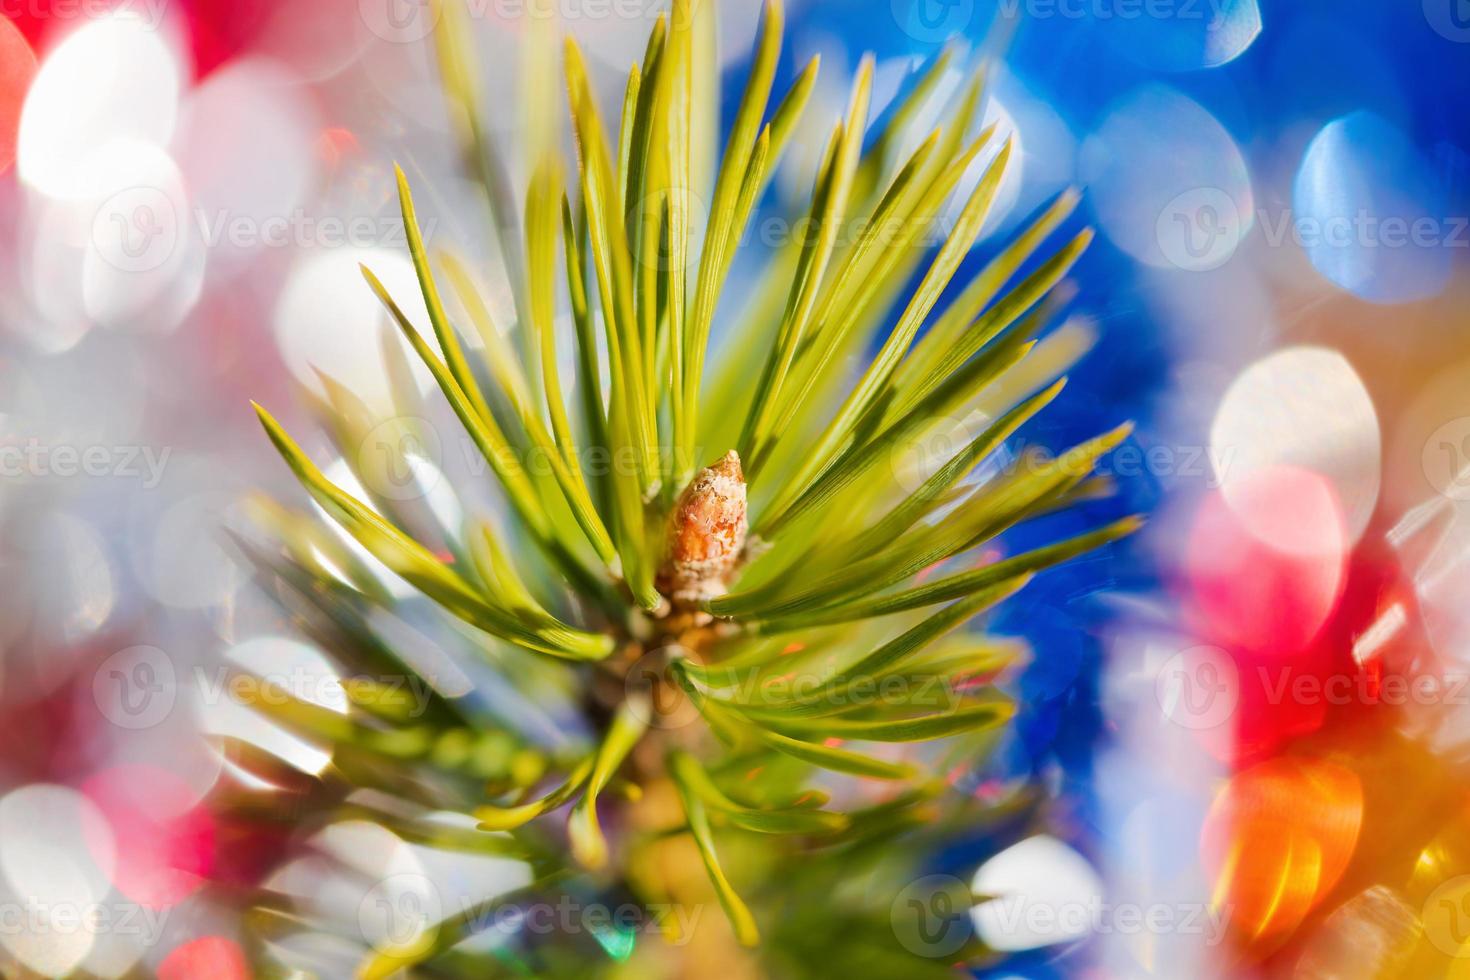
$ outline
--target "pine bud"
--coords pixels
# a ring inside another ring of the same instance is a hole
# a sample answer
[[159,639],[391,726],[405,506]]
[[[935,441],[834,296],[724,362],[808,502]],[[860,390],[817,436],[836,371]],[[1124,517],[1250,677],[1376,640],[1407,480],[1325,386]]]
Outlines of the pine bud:
[[712,466],[699,472],[682,494],[672,516],[666,558],[658,579],[658,588],[677,606],[686,606],[724,594],[728,580],[740,560],[747,534],[747,501],[746,486],[738,454],[733,449]]

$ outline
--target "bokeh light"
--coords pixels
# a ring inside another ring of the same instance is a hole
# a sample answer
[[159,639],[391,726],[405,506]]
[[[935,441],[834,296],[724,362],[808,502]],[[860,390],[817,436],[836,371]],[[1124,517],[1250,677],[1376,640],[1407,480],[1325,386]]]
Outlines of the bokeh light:
[[1306,249],[1317,272],[1339,287],[1374,303],[1402,303],[1434,296],[1444,288],[1449,277],[1456,220],[1445,211],[1442,194],[1429,167],[1406,137],[1386,120],[1370,112],[1357,112],[1326,124],[1309,145],[1294,183],[1293,200]]
[[[1248,506],[1241,501],[1242,487],[1264,468],[1287,466],[1307,469],[1330,481],[1351,544],[1359,540],[1375,510],[1380,483],[1382,441],[1373,402],[1350,363],[1337,352],[1320,348],[1293,347],[1279,351],[1245,369],[1235,378],[1218,408],[1210,432],[1210,459],[1227,501],[1240,512]],[[1287,537],[1275,538],[1289,551],[1293,547]]]
[[1126,7],[1098,7],[1112,14],[1102,25],[1109,39],[1124,56],[1150,68],[1174,72],[1214,68],[1240,57],[1258,37],[1263,26],[1259,0],[1213,0],[1197,7],[1178,5],[1171,16],[1128,15]]
[[[625,865],[546,879],[568,849],[563,835],[481,830],[476,807],[530,803],[590,750],[625,691],[615,670],[546,662],[449,615],[421,592],[424,576],[452,570],[474,594],[514,591],[531,626],[624,605],[621,553],[606,597],[574,598],[567,569],[601,564],[579,546],[545,563],[426,371],[361,276],[370,268],[441,357],[400,220],[393,164],[408,173],[433,261],[453,250],[485,293],[494,338],[443,288],[448,317],[513,451],[536,463],[522,415],[485,359],[496,344],[539,357],[522,280],[536,149],[560,146],[573,232],[586,219],[555,35],[580,42],[615,168],[622,166],[630,64],[649,70],[647,35],[668,0],[466,3],[457,31],[482,116],[472,130],[444,94],[458,66],[434,46],[454,0],[183,0],[157,3],[36,0],[0,9],[0,712],[0,974],[114,979],[360,975],[369,947],[417,953],[447,915],[478,913],[477,927],[425,973],[674,977],[953,972],[990,979],[1470,977],[1470,707],[1470,347],[1465,328],[1470,180],[1468,29],[1444,2],[787,0],[777,92],[820,54],[818,78],[740,243],[712,329],[731,343],[708,363],[706,384],[739,396],[696,441],[713,455],[756,384],[741,327],[781,328],[798,253],[790,239],[867,48],[875,53],[871,105],[852,196],[877,191],[935,128],[958,148],[990,125],[1015,148],[987,221],[918,336],[983,268],[1045,278],[1049,251],[1092,225],[1100,234],[1044,304],[980,309],[975,331],[999,314],[1039,341],[1016,368],[889,455],[853,498],[912,492],[994,419],[1065,372],[1066,390],[957,485],[978,499],[1110,424],[1137,424],[1085,483],[1058,489],[1045,513],[918,575],[925,586],[1141,513],[1140,533],[1039,571],[1014,598],[941,641],[928,655],[985,661],[953,698],[993,680],[1017,708],[1008,727],[921,748],[863,743],[875,756],[936,766],[914,823],[893,819],[896,785],[744,758],[714,776],[738,801],[709,813],[716,851],[760,918],[764,946],[747,952],[732,937],[659,748],[703,748],[693,727],[663,732],[606,779],[596,811]],[[763,3],[722,0],[697,20],[689,68],[696,269],[720,135],[735,121]],[[329,480],[426,545],[427,566],[395,572],[302,492],[258,428],[250,400],[272,407]],[[799,821],[819,791],[881,830],[869,854],[839,835],[808,861],[737,825],[745,802]],[[586,435],[574,333],[591,326],[609,399],[608,330],[594,273],[585,325],[575,316],[559,241],[548,322],[573,435]],[[691,932],[585,924],[548,939],[534,915],[554,904],[694,913]],[[996,151],[990,145],[966,168],[900,275],[917,283]],[[940,878],[944,901],[916,907],[964,936],[915,951],[893,925],[917,883]],[[1075,192],[1079,208],[1012,269],[1003,249],[1048,203]],[[844,369],[881,342],[904,302],[884,292],[839,358]],[[760,632],[786,658],[833,668],[845,646],[813,650]],[[500,580],[502,558],[462,547],[485,525],[526,580]],[[533,497],[566,525],[555,472],[534,472]],[[940,535],[972,504],[946,497],[918,525]],[[982,75],[974,116],[950,132],[949,114]],[[942,50],[949,61],[916,105],[904,101]],[[72,928],[72,909],[145,924]],[[783,769],[803,796],[757,795]],[[639,611],[626,624],[630,645],[660,620]],[[839,623],[854,651],[887,640]],[[658,341],[651,370],[672,370],[672,348]],[[754,278],[755,255],[780,259],[770,278]],[[844,528],[795,528],[816,543]],[[640,501],[654,514],[673,486]],[[486,193],[487,162],[506,187]]]
[[1235,775],[1216,797],[1202,832],[1201,851],[1215,881],[1214,904],[1232,910],[1231,932],[1242,945],[1269,948],[1298,925],[1311,909],[1337,884],[1352,857],[1363,823],[1363,790],[1357,777],[1347,768],[1326,760],[1285,758],[1267,761]]
[[1234,138],[1208,111],[1176,89],[1154,84],[1129,94],[1110,109],[1105,119],[1082,146],[1080,170],[1103,234],[1131,257],[1151,267],[1195,271],[1215,268],[1229,260],[1254,225],[1255,202],[1250,173]]
[[1316,637],[1336,607],[1344,585],[1349,544],[1341,504],[1333,485],[1324,477],[1299,467],[1275,466],[1240,477],[1232,494],[1211,494],[1200,507],[1188,544],[1187,560],[1194,603],[1208,632],[1252,651],[1302,649]]
[[164,147],[174,133],[182,81],[175,56],[163,36],[139,17],[122,12],[84,24],[46,55],[28,93],[20,122],[17,166],[22,180],[52,198],[96,198],[108,189],[110,144],[120,140],[136,140]]
[[20,117],[25,95],[36,69],[36,62],[34,53],[22,34],[6,16],[0,14],[0,173],[4,173],[14,162]]

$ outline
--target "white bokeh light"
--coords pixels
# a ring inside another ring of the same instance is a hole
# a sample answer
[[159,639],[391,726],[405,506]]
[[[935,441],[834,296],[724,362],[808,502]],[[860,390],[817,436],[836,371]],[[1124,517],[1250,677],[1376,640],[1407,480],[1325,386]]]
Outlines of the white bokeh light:
[[1228,261],[1255,223],[1251,179],[1243,155],[1230,134],[1206,109],[1176,90],[1154,84],[1139,89],[1111,108],[1104,122],[1084,143],[1079,166],[1103,234],[1131,257],[1152,267],[1198,272],[1216,268]]
[[1356,541],[1368,524],[1378,501],[1381,470],[1381,438],[1376,410],[1370,396],[1352,365],[1338,352],[1318,347],[1291,347],[1257,361],[1238,376],[1221,401],[1210,430],[1210,458],[1227,503],[1237,506],[1236,496],[1251,475],[1273,467],[1302,467],[1329,480],[1340,503],[1349,541]]
[[973,892],[990,900],[980,900],[970,913],[980,939],[991,949],[1004,952],[1028,950],[1080,939],[1089,933],[1103,904],[1103,882],[1086,858],[1054,837],[1039,835],[1027,839],[994,856],[978,869],[971,883]]
[[429,344],[437,350],[417,278],[408,255],[386,249],[345,247],[304,252],[282,290],[275,310],[275,338],[287,366],[296,378],[313,391],[324,392],[315,370],[327,373],[358,395],[370,408],[388,411],[394,406],[389,375],[383,362],[382,345],[388,330],[410,366],[420,391],[427,393],[434,384],[431,374],[402,338],[361,274],[360,265],[372,270]]
[[295,697],[346,716],[349,703],[336,671],[320,650],[289,637],[269,636],[248,640],[228,650],[222,663],[202,667],[195,675],[195,703],[202,729],[209,734],[237,738],[269,752],[305,773],[319,773],[331,759],[330,751],[312,744],[272,723],[265,715],[239,697],[237,691],[249,691],[251,687],[232,688],[229,679],[239,671],[257,677]]
[[235,62],[212,74],[188,97],[181,116],[176,144],[178,160],[189,187],[195,228],[208,247],[213,274],[232,274],[266,248],[283,248],[311,233],[311,226],[298,211],[317,169],[314,153],[317,120],[307,100],[307,91],[284,67],[259,59]]
[[[101,325],[162,332],[175,327],[197,300],[202,290],[204,257],[193,234],[184,178],[170,155],[152,143],[119,139],[97,153],[107,177],[95,196],[75,205],[84,219],[90,214],[90,231],[82,263],[82,305],[89,318]],[[167,306],[170,315],[161,316]]]
[[1019,200],[1024,176],[1026,151],[1024,139],[1013,116],[999,98],[993,97],[987,101],[980,125],[980,131],[994,126],[994,133],[961,178],[939,219],[941,228],[947,232],[954,228],[963,210],[986,171],[996,159],[1007,138],[1012,141],[1011,153],[983,225],[979,237],[983,237],[1004,224]]
[[12,791],[0,801],[0,868],[3,872],[0,900],[23,915],[26,928],[0,929],[0,942],[28,968],[43,976],[68,976],[93,950],[95,931],[76,927],[88,911],[104,900],[111,890],[110,880],[116,853],[112,833],[105,818],[93,803],[76,790],[59,785],[31,784]]
[[23,107],[18,136],[18,170],[22,181],[48,196],[63,198],[94,197],[107,176],[105,160],[96,155],[112,141],[134,139],[165,146],[172,136],[176,120],[181,82],[177,61],[163,34],[138,16],[120,12],[87,23],[70,35],[43,61]]

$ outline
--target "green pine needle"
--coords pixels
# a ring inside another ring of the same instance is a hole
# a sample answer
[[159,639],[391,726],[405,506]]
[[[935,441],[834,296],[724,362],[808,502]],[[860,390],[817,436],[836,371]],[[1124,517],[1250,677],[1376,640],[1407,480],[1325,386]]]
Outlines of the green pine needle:
[[[959,278],[1012,164],[1013,142],[973,128],[984,98],[984,68],[975,70],[930,134],[912,132],[957,54],[940,54],[870,132],[872,59],[862,61],[799,216],[806,231],[777,247],[754,285],[729,283],[749,225],[801,123],[819,69],[814,59],[783,94],[774,91],[785,19],[780,0],[768,0],[748,79],[710,186],[697,176],[715,123],[695,100],[710,81],[701,53],[708,7],[678,0],[629,74],[615,133],[606,130],[582,55],[570,40],[562,56],[576,163],[561,159],[554,138],[534,141],[518,219],[506,165],[481,124],[468,18],[449,3],[434,36],[464,158],[490,204],[516,308],[513,323],[493,323],[474,264],[423,238],[408,179],[397,171],[404,230],[429,322],[417,326],[369,268],[362,274],[487,465],[504,514],[468,513],[460,527],[425,521],[421,502],[353,496],[328,480],[269,413],[257,408],[267,434],[309,495],[349,537],[327,535],[309,515],[263,501],[251,513],[279,550],[241,543],[259,567],[288,586],[304,622],[348,666],[412,672],[413,658],[378,641],[374,616],[433,606],[471,627],[472,646],[531,713],[557,705],[584,714],[591,738],[550,748],[516,719],[433,692],[424,712],[371,681],[354,687],[346,717],[288,697],[267,709],[280,724],[332,748],[341,779],[403,795],[406,805],[472,814],[482,833],[515,831],[547,863],[641,882],[639,825],[601,816],[665,786],[681,804],[673,832],[691,837],[736,940],[757,944],[757,919],[721,868],[715,837],[750,835],[795,856],[851,847],[929,820],[946,798],[924,756],[878,752],[867,744],[940,741],[971,756],[1015,709],[982,679],[1020,660],[1013,647],[954,633],[1045,569],[1121,539],[1140,527],[1133,517],[1024,553],[976,564],[1003,531],[1098,493],[1097,463],[1129,434],[1124,425],[1053,459],[986,476],[982,464],[1063,392],[1065,364],[1043,360],[1034,342],[1066,301],[1063,283],[1092,238],[1085,229],[1052,243],[1079,203],[1073,190],[1058,196],[968,282]],[[380,419],[346,387],[322,374],[323,395],[308,399],[335,446],[367,487],[356,447]],[[833,812],[807,783],[820,773],[901,784],[891,799],[864,812]],[[381,975],[448,954],[466,932],[455,919],[417,947],[370,953],[362,975]],[[987,162],[937,249],[927,237],[976,159]],[[903,469],[935,433],[962,421],[967,435],[915,474]],[[652,713],[670,699],[692,711],[693,727],[661,727]],[[427,823],[384,813],[372,818],[408,835]],[[934,682],[953,695],[936,704],[919,694]],[[652,663],[655,691],[640,689],[638,671]],[[395,599],[394,577],[412,586],[416,599]],[[799,691],[772,685],[796,677],[812,681]],[[401,363],[393,390],[408,397]],[[572,342],[574,371],[558,356]]]

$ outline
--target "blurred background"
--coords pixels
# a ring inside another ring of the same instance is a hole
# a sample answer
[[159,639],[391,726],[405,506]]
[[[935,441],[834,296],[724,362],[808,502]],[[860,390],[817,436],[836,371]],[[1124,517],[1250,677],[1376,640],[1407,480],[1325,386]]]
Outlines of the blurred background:
[[[863,51],[877,53],[874,117],[946,44],[993,65],[986,119],[1015,134],[1020,152],[991,223],[968,261],[977,270],[1037,208],[1071,185],[1100,236],[1074,275],[1073,316],[1045,341],[1079,363],[1065,398],[1005,451],[1064,446],[1131,417],[1138,431],[1107,463],[1118,495],[1024,533],[1052,541],[1062,523],[1148,511],[1142,535],[1044,575],[989,624],[1032,645],[1033,663],[1010,683],[1023,708],[1014,730],[957,787],[1001,805],[1023,793],[1041,802],[958,838],[929,872],[958,876],[999,900],[975,912],[974,930],[1004,957],[981,975],[1000,977],[1470,977],[1470,308],[1470,3],[1449,0],[792,0],[778,88],[815,52],[824,60],[812,107],[762,215],[802,196]],[[288,474],[258,430],[249,399],[298,412],[326,369],[372,405],[387,401],[379,310],[357,275],[366,260],[399,296],[414,289],[392,178],[396,160],[414,181],[424,228],[494,267],[501,248],[457,160],[429,41],[434,7],[408,0],[0,0],[0,779],[0,974],[249,977],[228,890],[263,873],[269,845],[237,839],[206,802],[235,772],[209,737],[230,734],[311,771],[329,760],[231,701],[222,665],[251,664],[305,679],[319,704],[346,709],[326,661],[251,584],[222,532],[251,488],[291,492]],[[565,0],[558,13],[583,46],[609,115],[657,14],[660,0]],[[470,3],[492,133],[509,146],[538,123],[517,111],[524,4]],[[434,870],[427,850],[348,828],[327,845],[378,852],[380,868],[513,887],[522,871],[506,861]],[[731,119],[760,11],[752,0],[718,3],[723,122]],[[404,645],[434,642],[399,622],[383,628]],[[461,476],[474,462],[444,446],[442,469]]]

